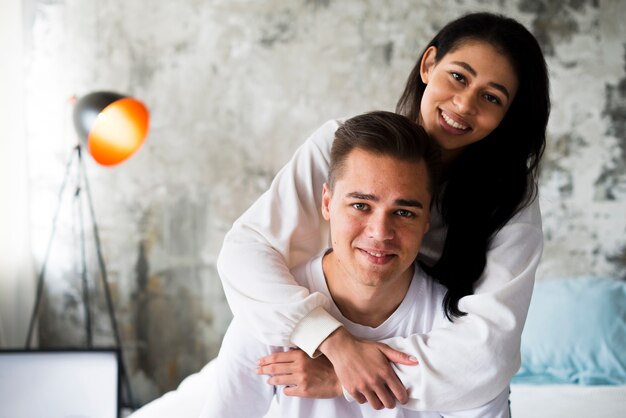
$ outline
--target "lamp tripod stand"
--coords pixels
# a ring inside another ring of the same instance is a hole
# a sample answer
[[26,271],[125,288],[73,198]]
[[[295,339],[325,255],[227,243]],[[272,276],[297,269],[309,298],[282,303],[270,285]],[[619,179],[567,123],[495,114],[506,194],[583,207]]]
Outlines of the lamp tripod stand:
[[37,289],[35,302],[30,320],[26,342],[26,349],[30,349],[31,342],[41,303],[47,264],[55,234],[63,195],[69,179],[72,177],[72,168],[76,163],[76,171],[75,175],[76,187],[74,195],[75,203],[78,209],[78,217],[80,236],[81,266],[81,279],[85,321],[86,346],[93,349],[93,334],[91,324],[92,320],[89,285],[88,281],[85,242],[85,226],[81,198],[85,195],[88,205],[102,284],[105,294],[108,314],[114,336],[116,346],[120,351],[120,363],[121,373],[126,392],[127,405],[134,406],[128,371],[126,367],[109,285],[106,267],[102,256],[100,239],[97,225],[87,176],[84,163],[82,147],[80,143],[74,147],[66,165],[64,178],[59,191],[57,206],[54,213],[51,233],[48,241],[42,266],[37,281]]

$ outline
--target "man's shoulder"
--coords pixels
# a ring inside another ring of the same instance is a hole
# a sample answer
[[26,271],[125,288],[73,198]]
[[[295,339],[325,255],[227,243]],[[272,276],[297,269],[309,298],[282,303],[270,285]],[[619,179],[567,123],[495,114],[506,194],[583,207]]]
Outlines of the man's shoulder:
[[419,291],[423,296],[436,302],[440,304],[444,297],[447,290],[445,286],[444,286],[438,282],[431,276],[423,270],[419,263],[416,260],[413,281],[419,281],[420,285],[419,287]]

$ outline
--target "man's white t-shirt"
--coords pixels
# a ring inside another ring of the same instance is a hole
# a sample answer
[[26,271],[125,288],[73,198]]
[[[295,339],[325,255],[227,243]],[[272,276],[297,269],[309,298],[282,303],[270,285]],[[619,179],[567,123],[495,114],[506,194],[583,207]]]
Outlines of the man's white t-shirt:
[[[276,395],[282,417],[314,418],[351,417],[420,418],[445,417],[508,418],[508,388],[487,404],[470,410],[451,412],[439,412],[417,411],[397,407],[393,409],[374,410],[369,404],[360,404],[342,397],[330,399],[313,399],[285,396],[281,387],[275,387],[266,383],[268,377],[255,374],[259,357],[278,351],[287,351],[289,347],[270,346],[257,341],[250,333],[247,325],[235,317],[226,334],[217,360],[217,383],[208,389],[208,399],[201,417],[209,418],[261,418],[268,410],[274,396]],[[413,278],[405,297],[399,306],[383,324],[375,328],[355,323],[344,317],[332,301],[322,269],[323,254],[291,270],[298,283],[314,292],[319,292],[327,296],[330,303],[326,308],[355,337],[374,341],[397,337],[405,337],[415,333],[422,334],[442,325],[446,320],[441,306],[446,289],[428,277],[416,264]],[[404,374],[397,373],[401,380]]]

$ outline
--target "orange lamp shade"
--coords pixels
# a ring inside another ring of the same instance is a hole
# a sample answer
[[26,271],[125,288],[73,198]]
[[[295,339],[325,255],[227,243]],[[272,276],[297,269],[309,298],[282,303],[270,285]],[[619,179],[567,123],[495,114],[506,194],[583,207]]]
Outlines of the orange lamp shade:
[[74,123],[80,139],[86,143],[89,152],[98,163],[105,166],[111,166],[123,162],[138,150],[144,142],[147,134],[149,123],[149,112],[143,103],[133,98],[110,92],[95,92],[82,97],[76,104],[74,111]]

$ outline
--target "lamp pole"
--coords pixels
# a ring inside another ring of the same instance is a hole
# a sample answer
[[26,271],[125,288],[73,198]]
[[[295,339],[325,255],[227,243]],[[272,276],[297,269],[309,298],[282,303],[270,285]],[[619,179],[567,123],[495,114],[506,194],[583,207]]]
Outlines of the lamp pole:
[[87,94],[79,100],[73,97],[74,107],[73,118],[76,131],[79,137],[79,141],[68,160],[53,219],[52,229],[37,282],[37,291],[26,342],[26,349],[30,348],[35,323],[38,318],[47,263],[55,233],[63,194],[75,160],[77,158],[75,201],[77,205],[80,227],[81,263],[81,276],[85,316],[86,344],[91,349],[93,344],[90,294],[87,273],[85,242],[85,227],[81,197],[84,189],[91,218],[99,268],[116,347],[120,350],[121,370],[125,385],[128,405],[134,406],[128,373],[125,365],[122,346],[109,285],[106,267],[101,250],[101,243],[84,162],[81,141],[88,143],[89,152],[99,164],[107,166],[118,164],[131,156],[143,143],[147,134],[149,123],[149,111],[140,101],[121,94],[108,91],[100,91]]
[[81,277],[85,318],[86,345],[89,349],[93,347],[92,323],[89,285],[88,281],[85,242],[85,225],[81,202],[83,187],[85,193],[91,219],[92,230],[94,238],[99,268],[107,306],[108,315],[110,320],[116,346],[120,351],[120,364],[123,381],[126,389],[127,402],[130,406],[134,406],[128,371],[125,364],[123,350],[112,299],[110,291],[106,267],[102,253],[100,238],[87,175],[83,157],[82,147],[79,143],[74,147],[66,165],[64,178],[59,191],[57,206],[54,213],[51,234],[48,241],[43,263],[37,281],[37,290],[35,302],[30,320],[26,343],[26,349],[30,349],[35,324],[38,317],[43,291],[46,269],[52,245],[55,235],[64,191],[71,174],[71,169],[77,159],[76,180],[76,189],[74,195],[78,209],[80,236],[81,258]]

